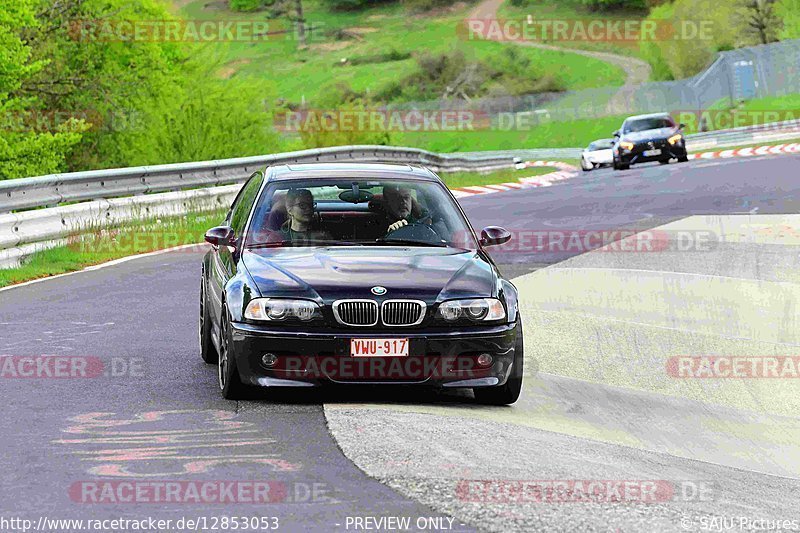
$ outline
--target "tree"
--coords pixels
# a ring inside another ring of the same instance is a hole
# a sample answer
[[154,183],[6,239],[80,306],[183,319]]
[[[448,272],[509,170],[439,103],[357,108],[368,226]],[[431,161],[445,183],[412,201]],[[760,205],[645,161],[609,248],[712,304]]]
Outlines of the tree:
[[36,28],[38,24],[35,14],[35,0],[17,0],[6,5],[0,12],[0,179],[5,179],[51,173],[64,169],[67,154],[81,139],[81,133],[89,128],[85,122],[75,119],[67,119],[63,123],[51,126],[50,131],[38,129],[32,123],[32,117],[40,116],[44,104],[34,95],[26,95],[22,90],[25,84],[45,69],[48,63],[45,59],[32,58],[32,49],[21,35],[27,30]]
[[297,35],[300,48],[306,48],[306,21],[303,7],[302,0],[276,0],[270,10],[274,17],[286,17],[297,29]]
[[776,0],[741,0],[738,12],[743,34],[752,42],[747,42],[742,44],[767,44],[773,42],[778,41],[782,28],[782,22],[775,9]]

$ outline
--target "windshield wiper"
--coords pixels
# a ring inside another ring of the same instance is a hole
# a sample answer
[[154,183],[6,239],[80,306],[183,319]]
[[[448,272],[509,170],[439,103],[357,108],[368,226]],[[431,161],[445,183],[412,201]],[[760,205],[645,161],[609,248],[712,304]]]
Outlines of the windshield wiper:
[[363,244],[359,243],[346,241],[336,241],[307,239],[309,240],[295,241],[287,240],[264,243],[257,243],[246,245],[246,249],[267,248],[290,247],[317,246],[359,246]]
[[446,248],[450,246],[446,243],[434,243],[427,241],[419,241],[411,239],[379,239],[375,241],[374,240],[374,244],[385,245],[409,245],[431,247]]

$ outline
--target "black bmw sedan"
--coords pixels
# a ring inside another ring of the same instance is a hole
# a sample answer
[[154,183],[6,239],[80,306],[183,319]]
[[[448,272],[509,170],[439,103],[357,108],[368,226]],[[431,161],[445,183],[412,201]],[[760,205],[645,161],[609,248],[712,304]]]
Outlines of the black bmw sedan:
[[676,159],[680,162],[687,162],[688,158],[684,135],[682,132],[683,124],[678,125],[668,113],[653,114],[633,116],[626,119],[620,130],[614,133],[616,142],[613,148],[613,169],[618,170],[626,170],[633,164],[657,161],[662,164],[668,164],[671,159]]
[[523,373],[523,334],[516,288],[500,275],[484,247],[508,242],[511,233],[499,227],[486,227],[478,237],[452,194],[436,175],[425,168],[376,164],[310,164],[270,167],[251,176],[237,195],[223,225],[210,229],[204,238],[213,246],[203,261],[200,309],[200,343],[203,360],[217,365],[219,386],[225,399],[238,399],[253,387],[311,387],[338,384],[411,385],[473,389],[477,402],[499,405],[515,403],[520,393]]

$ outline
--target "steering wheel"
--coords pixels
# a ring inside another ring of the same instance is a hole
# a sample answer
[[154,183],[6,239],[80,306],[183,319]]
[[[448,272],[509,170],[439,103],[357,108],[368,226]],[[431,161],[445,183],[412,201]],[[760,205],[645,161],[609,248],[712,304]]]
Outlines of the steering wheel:
[[444,242],[441,237],[430,225],[422,223],[410,223],[391,232],[379,240],[383,241],[398,240],[402,240],[417,241],[438,244]]

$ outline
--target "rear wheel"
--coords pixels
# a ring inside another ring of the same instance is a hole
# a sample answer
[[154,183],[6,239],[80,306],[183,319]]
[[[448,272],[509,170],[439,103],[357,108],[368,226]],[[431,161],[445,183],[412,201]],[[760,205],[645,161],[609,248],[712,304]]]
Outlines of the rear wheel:
[[201,355],[204,362],[208,364],[215,364],[218,360],[218,354],[216,348],[214,347],[211,335],[211,328],[212,326],[207,301],[205,276],[201,276],[200,301],[199,334],[200,349]]
[[223,397],[230,400],[236,400],[245,399],[248,391],[248,389],[241,381],[237,367],[235,355],[232,350],[231,341],[230,322],[227,313],[227,309],[223,306],[221,322],[220,343],[220,348],[218,364],[218,380],[220,389]]
[[473,389],[474,395],[477,402],[488,405],[507,405],[515,403],[519,398],[521,391],[523,378],[524,356],[524,346],[521,320],[518,316],[518,329],[511,374],[504,385],[498,387],[476,388]]
[[663,165],[669,164],[669,159],[664,159],[666,160],[659,160],[659,162],[662,166]]

